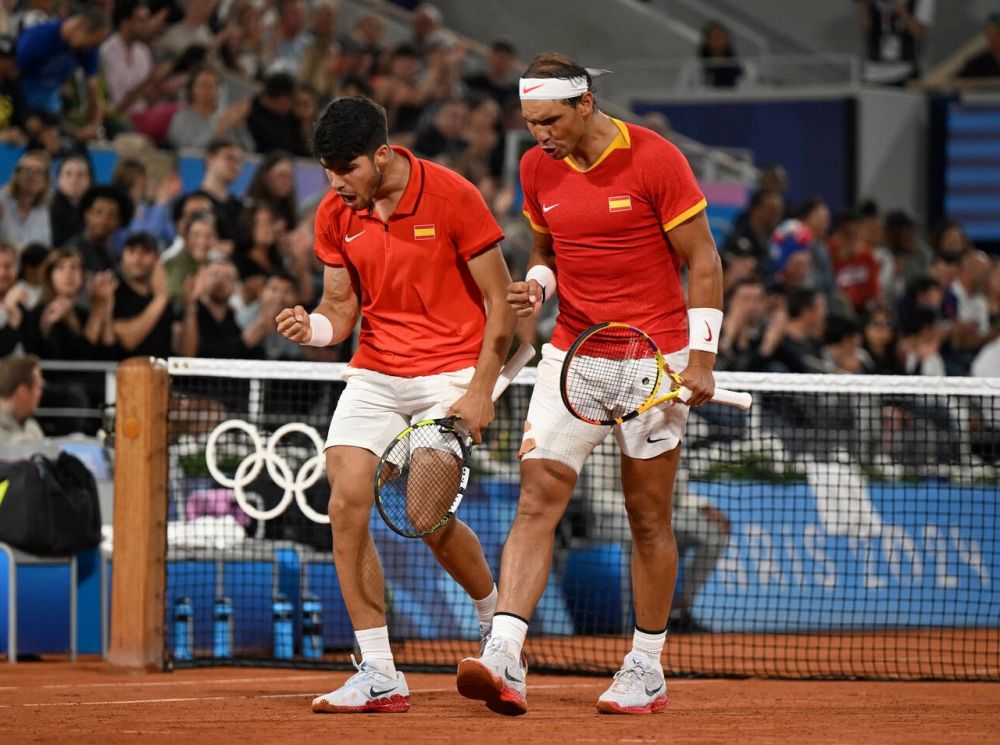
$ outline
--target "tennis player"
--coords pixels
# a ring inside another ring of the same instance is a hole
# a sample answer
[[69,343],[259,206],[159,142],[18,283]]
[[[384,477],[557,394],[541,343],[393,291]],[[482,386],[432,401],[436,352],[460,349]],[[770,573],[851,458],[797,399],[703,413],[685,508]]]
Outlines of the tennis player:
[[[311,315],[301,306],[283,309],[276,318],[279,332],[298,343],[319,346],[339,343],[351,335],[361,314],[359,346],[344,377],[348,380],[332,419],[326,444],[327,468],[332,490],[329,506],[337,575],[362,657],[357,673],[340,688],[313,701],[314,712],[401,712],[410,707],[405,676],[395,669],[385,617],[383,571],[369,528],[377,457],[393,437],[413,421],[456,414],[477,443],[495,415],[491,394],[512,336],[515,318],[506,298],[510,277],[498,245],[504,236],[478,191],[467,180],[439,165],[416,158],[404,148],[388,146],[385,109],[364,97],[333,100],[317,122],[313,148],[332,186],[318,209],[315,222],[315,254],[325,264],[322,300]],[[452,518],[447,526],[424,539],[440,563],[474,600],[483,636],[488,633],[498,593],[476,534],[460,520]]]
[[[525,672],[519,661],[530,619],[549,577],[555,529],[566,509],[583,463],[608,430],[576,420],[562,404],[559,388],[560,367],[568,348],[583,330],[602,321],[622,321],[648,332],[693,393],[692,407],[709,401],[714,390],[713,370],[721,322],[722,269],[705,214],[706,202],[684,157],[672,144],[645,128],[611,118],[597,109],[589,72],[566,56],[550,53],[534,58],[519,85],[523,117],[538,145],[524,154],[519,168],[526,212],[535,240],[526,281],[511,284],[507,296],[518,317],[532,317],[555,292],[558,275],[559,312],[551,342],[545,346],[527,416],[521,451],[521,492],[517,514],[503,551],[499,602],[491,636],[481,657],[461,661],[457,684],[463,696],[484,700],[489,708],[505,715],[526,713]],[[633,541],[632,576],[636,622],[632,647],[611,686],[598,698],[598,710],[610,713],[648,713],[664,710],[668,694],[660,661],[677,571],[677,550],[671,526],[672,492],[689,406],[667,403],[613,429],[622,454],[621,479]],[[690,309],[686,308],[680,277],[681,262],[687,264]]]

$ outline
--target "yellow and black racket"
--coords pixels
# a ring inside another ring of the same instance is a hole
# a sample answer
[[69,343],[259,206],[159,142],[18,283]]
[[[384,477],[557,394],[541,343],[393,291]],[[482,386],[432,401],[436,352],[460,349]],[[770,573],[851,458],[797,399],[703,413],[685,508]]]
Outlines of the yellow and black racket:
[[[442,528],[458,509],[469,481],[471,439],[461,426],[459,416],[420,421],[408,427],[396,436],[383,453],[377,466],[374,485],[376,506],[381,517],[392,530],[401,536],[415,538],[427,536]],[[523,343],[502,369],[493,391],[493,401],[498,399],[525,365],[534,357],[535,349]]]
[[[560,383],[561,396],[566,407],[577,419],[597,425],[612,425],[624,423],[653,407],[673,399],[686,403],[692,392],[683,386],[683,380],[669,366],[653,340],[641,330],[620,322],[607,322],[593,326],[582,333],[568,351],[562,367]],[[713,398],[714,402],[745,410],[750,408],[752,400],[751,394],[716,388]]]

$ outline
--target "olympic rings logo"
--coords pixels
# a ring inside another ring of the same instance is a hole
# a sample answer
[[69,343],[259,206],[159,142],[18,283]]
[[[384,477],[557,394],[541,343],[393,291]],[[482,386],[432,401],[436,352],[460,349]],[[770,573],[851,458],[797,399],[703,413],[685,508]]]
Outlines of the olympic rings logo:
[[[308,503],[305,492],[325,475],[324,441],[315,429],[302,423],[289,423],[275,430],[265,442],[255,426],[243,420],[231,419],[217,425],[210,435],[206,444],[205,455],[208,469],[213,478],[222,485],[233,489],[237,502],[242,510],[252,518],[261,521],[268,521],[282,514],[294,498],[303,514],[314,522],[328,525],[330,521],[328,515],[314,510]],[[249,437],[255,449],[242,460],[231,478],[220,470],[216,453],[219,437],[232,430],[242,431]],[[306,460],[294,475],[286,459],[277,453],[276,446],[282,438],[293,432],[301,433],[309,437],[318,453]],[[249,502],[245,490],[260,474],[264,466],[275,484],[284,490],[282,498],[272,509],[260,510]]]

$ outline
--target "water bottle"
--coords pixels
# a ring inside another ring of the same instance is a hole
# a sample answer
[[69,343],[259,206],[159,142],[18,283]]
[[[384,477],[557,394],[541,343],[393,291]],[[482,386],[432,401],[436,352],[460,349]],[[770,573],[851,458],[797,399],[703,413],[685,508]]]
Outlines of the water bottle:
[[233,654],[233,608],[229,598],[220,596],[215,600],[213,619],[213,656],[218,659],[230,659]]
[[175,598],[173,617],[173,653],[174,659],[180,661],[191,660],[193,656],[193,608],[191,599],[184,596]]
[[293,655],[293,606],[286,596],[282,594],[277,594],[274,599],[273,606],[273,632],[274,658],[279,659],[291,659]]
[[308,594],[303,597],[302,610],[302,654],[305,659],[320,659],[323,654],[322,619],[322,605],[320,600],[316,595]]

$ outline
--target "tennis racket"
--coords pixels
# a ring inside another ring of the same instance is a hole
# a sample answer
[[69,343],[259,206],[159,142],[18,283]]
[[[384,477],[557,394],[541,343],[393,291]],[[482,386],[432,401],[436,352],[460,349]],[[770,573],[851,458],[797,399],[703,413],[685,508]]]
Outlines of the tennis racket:
[[[670,367],[652,339],[642,331],[623,323],[609,322],[596,325],[583,332],[570,348],[563,363],[560,381],[561,396],[566,407],[577,418],[596,425],[616,425],[632,419],[647,410],[664,402],[675,399],[685,402],[693,395],[683,384],[683,380]],[[714,402],[745,410],[750,408],[752,400],[751,394],[716,388],[713,398]]]
[[[460,416],[419,421],[398,434],[384,451],[376,469],[374,485],[376,506],[385,523],[397,534],[410,538],[424,537],[442,528],[457,510],[464,495],[470,473],[471,438],[460,426]],[[500,397],[521,370],[534,357],[535,349],[523,343],[501,370],[492,394],[494,402]]]

